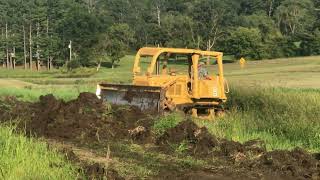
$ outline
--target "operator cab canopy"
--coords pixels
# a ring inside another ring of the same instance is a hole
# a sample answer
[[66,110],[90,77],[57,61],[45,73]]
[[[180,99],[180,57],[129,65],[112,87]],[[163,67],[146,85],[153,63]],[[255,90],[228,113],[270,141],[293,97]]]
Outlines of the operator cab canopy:
[[134,68],[133,69],[133,73],[136,74],[141,72],[140,63],[140,58],[142,57],[151,56],[152,58],[150,66],[148,68],[148,74],[152,74],[155,68],[157,61],[157,60],[161,54],[166,53],[176,54],[187,55],[194,55],[196,54],[200,56],[208,56],[217,58],[221,58],[222,61],[223,52],[207,51],[203,51],[194,49],[190,49],[170,48],[158,48],[148,47],[144,47],[139,50],[135,58]]

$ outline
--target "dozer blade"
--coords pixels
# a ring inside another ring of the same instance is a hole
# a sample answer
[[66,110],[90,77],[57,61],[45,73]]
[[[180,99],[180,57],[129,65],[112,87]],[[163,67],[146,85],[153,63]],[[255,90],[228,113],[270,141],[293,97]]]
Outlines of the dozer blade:
[[[124,85],[114,84],[99,84],[98,88],[100,88],[100,97],[110,103],[118,105],[130,105],[135,106],[141,109],[142,110],[154,111],[161,112],[163,109],[163,101],[165,97],[165,95],[164,91],[161,87],[147,86]],[[98,93],[97,94],[99,97]]]

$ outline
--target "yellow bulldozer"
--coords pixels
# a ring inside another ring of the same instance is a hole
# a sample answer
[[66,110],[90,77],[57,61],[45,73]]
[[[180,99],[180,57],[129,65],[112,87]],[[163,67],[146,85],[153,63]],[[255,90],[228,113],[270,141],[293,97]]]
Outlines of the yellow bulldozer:
[[[112,84],[104,83],[98,84],[96,93],[98,97],[104,99],[113,104],[122,105],[128,104],[139,107],[141,110],[150,112],[154,111],[161,112],[179,110],[183,111],[196,117],[213,117],[218,113],[223,112],[223,104],[227,99],[226,94],[230,90],[224,78],[222,57],[223,59],[223,52],[204,51],[192,49],[164,48],[159,48],[143,47],[136,53],[133,69],[133,80],[132,84]],[[202,61],[203,57],[207,62],[207,59],[214,60],[216,69],[213,73],[203,69],[204,63]]]

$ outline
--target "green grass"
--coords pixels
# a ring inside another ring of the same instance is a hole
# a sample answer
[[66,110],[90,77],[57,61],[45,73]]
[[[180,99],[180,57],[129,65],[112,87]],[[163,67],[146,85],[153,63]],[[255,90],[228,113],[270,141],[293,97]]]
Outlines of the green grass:
[[37,84],[74,84],[75,81],[82,80],[85,82],[89,82],[94,83],[103,81],[108,82],[127,83],[131,81],[132,77],[132,68],[134,60],[134,56],[128,55],[121,60],[116,68],[114,69],[103,67],[98,71],[96,71],[96,68],[81,68],[70,71],[68,71],[64,68],[56,69],[50,71],[42,70],[38,72],[37,71],[23,70],[25,69],[8,70],[4,68],[0,67],[0,78],[3,79],[13,78],[28,82],[31,82]]
[[213,122],[197,121],[199,124],[207,126],[212,133],[222,137],[242,142],[254,139],[261,139],[265,141],[269,150],[278,149],[291,149],[298,146],[313,151],[320,151],[320,123],[319,119],[320,115],[320,91],[311,89],[297,89],[275,88],[236,88],[231,91],[229,98],[228,106],[230,110],[224,118],[217,119]]
[[320,88],[320,56],[312,56],[310,57],[304,57],[296,58],[282,59],[259,61],[249,61],[243,70],[238,63],[229,64],[225,64],[224,68],[226,76],[230,83],[242,86],[254,86],[275,87],[298,88]]
[[54,180],[63,179],[76,179],[77,177],[81,177],[77,172],[76,168],[71,165],[70,163],[66,162],[64,158],[54,150],[50,150],[47,148],[47,144],[38,141],[31,138],[27,138],[20,134],[15,133],[14,129],[9,127],[5,127],[1,126],[0,129],[0,179],[14,180],[17,179],[50,179]]
[[93,85],[74,85],[72,86],[46,86],[34,87],[18,88],[10,87],[6,88],[6,87],[0,89],[0,96],[14,96],[18,99],[24,101],[28,101],[30,102],[37,101],[41,95],[53,94],[55,96],[60,99],[69,100],[77,98],[78,94],[82,92],[90,92],[95,93],[95,86]]
[[[244,69],[241,69],[238,63],[224,64],[225,75],[231,83],[236,84],[255,86],[257,84],[267,86],[297,88],[320,88],[320,81],[316,81],[320,78],[320,56],[313,56],[309,57],[304,57],[272,60],[248,61]],[[134,56],[128,55],[121,60],[116,68],[114,69],[103,67],[97,72],[95,68],[81,68],[68,72],[62,68],[48,72],[44,70],[39,72],[20,69],[14,71],[5,69],[0,67],[0,79],[5,79],[12,78],[27,82],[46,85],[51,84],[74,84],[80,81],[84,84],[87,83],[95,84],[99,82],[120,83],[130,83],[132,79],[132,68],[134,60]],[[187,69],[183,63],[171,64],[171,65],[178,73]],[[208,66],[209,74],[216,74],[217,65]],[[141,65],[144,71],[149,61],[145,60]]]
[[155,123],[152,128],[153,132],[158,136],[164,135],[162,134],[165,133],[166,130],[172,128],[176,126],[182,121],[184,120],[182,115],[178,113],[173,113],[168,115],[167,115],[163,117],[157,118],[159,119],[155,121]]

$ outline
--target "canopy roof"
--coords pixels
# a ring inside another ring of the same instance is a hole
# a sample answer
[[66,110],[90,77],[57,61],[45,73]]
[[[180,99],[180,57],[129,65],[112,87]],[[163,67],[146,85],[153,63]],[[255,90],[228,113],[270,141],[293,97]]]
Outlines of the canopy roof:
[[160,48],[148,47],[144,47],[139,50],[138,53],[141,56],[153,56],[157,55],[158,56],[163,53],[183,54],[198,54],[202,56],[220,56],[224,54],[221,52],[209,51],[205,51],[193,49],[189,49],[173,48]]

